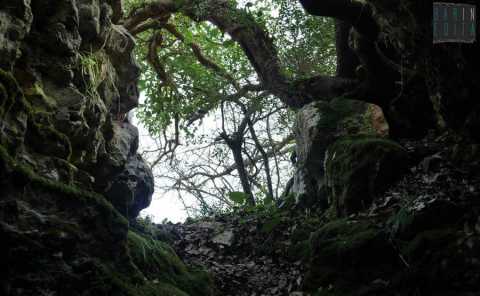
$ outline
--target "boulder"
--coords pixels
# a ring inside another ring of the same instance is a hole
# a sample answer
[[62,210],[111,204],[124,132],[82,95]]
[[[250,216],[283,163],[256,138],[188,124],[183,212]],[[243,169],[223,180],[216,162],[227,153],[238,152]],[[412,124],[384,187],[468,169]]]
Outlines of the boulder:
[[343,216],[358,212],[367,208],[371,205],[376,196],[382,193],[402,175],[406,172],[409,166],[409,157],[407,151],[393,141],[374,137],[346,137],[337,141],[329,147],[325,159],[325,178],[329,201],[329,205],[334,207],[338,216]]
[[348,99],[338,98],[329,102],[321,101],[315,102],[305,106],[298,112],[295,124],[296,152],[296,171],[293,184],[289,193],[297,196],[297,204],[300,203],[308,207],[314,205],[327,206],[327,202],[324,178],[325,174],[324,165],[325,153],[330,145],[343,136],[352,135],[373,135],[383,137],[388,136],[388,125],[385,120],[381,108],[375,105]]
[[[367,221],[340,219],[326,224],[311,235],[310,244],[311,251],[310,268],[306,275],[303,288],[308,292],[322,291],[329,293],[317,295],[390,295],[386,285],[379,285],[378,281],[385,284],[390,275],[401,267],[395,250],[391,246],[385,233],[381,232],[374,224]],[[367,291],[360,292],[359,287]]]
[[154,188],[154,178],[149,167],[140,155],[136,154],[128,159],[124,170],[118,175],[114,179],[110,186],[106,191],[106,195],[118,211],[128,218],[133,219],[137,217],[141,210],[145,209],[150,205]]

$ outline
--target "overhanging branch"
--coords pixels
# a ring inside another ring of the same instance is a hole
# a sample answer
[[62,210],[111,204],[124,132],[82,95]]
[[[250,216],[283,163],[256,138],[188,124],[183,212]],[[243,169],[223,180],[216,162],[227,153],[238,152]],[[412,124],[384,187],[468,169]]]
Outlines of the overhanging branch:
[[261,27],[249,13],[236,7],[228,1],[218,0],[206,0],[200,1],[186,0],[177,5],[173,5],[171,1],[162,0],[152,3],[143,8],[134,11],[126,21],[127,27],[141,23],[148,19],[171,13],[183,13],[195,21],[209,21],[219,28],[222,32],[229,34],[233,40],[239,43],[258,75],[265,88],[278,97],[288,106],[294,108],[299,108],[308,103],[315,100],[327,100],[342,95],[348,90],[352,90],[357,81],[347,79],[325,76],[317,76],[305,80],[295,81],[290,80],[284,75],[279,62],[277,52],[272,40],[265,30]]

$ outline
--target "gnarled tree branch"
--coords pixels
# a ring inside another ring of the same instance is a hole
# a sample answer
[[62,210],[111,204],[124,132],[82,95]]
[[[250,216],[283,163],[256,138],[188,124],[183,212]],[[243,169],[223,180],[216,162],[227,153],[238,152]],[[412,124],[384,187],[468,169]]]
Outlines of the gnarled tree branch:
[[279,62],[277,52],[272,40],[265,30],[255,22],[254,18],[245,11],[237,8],[231,2],[220,0],[208,0],[200,1],[186,0],[177,5],[163,1],[157,1],[133,12],[125,22],[129,26],[140,23],[154,17],[164,14],[181,12],[196,21],[209,21],[215,25],[222,31],[230,35],[232,39],[239,43],[255,70],[261,82],[270,92],[278,97],[288,106],[294,108],[299,108],[308,103],[315,100],[327,100],[341,95],[355,87],[356,80],[326,76],[318,76],[303,80],[295,81],[290,80],[284,75]]

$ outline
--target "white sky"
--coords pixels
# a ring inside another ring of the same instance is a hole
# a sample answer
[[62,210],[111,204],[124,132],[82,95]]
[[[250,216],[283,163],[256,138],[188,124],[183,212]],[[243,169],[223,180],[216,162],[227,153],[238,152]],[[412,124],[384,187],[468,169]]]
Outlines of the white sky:
[[[184,221],[189,216],[184,206],[198,208],[198,202],[195,197],[185,192],[182,195],[182,199],[185,205],[182,203],[181,199],[177,196],[178,192],[174,190],[165,191],[165,187],[169,187],[167,183],[172,181],[158,176],[165,175],[165,166],[159,165],[154,168],[153,173],[155,177],[155,190],[150,207],[142,211],[141,216],[150,216],[155,223],[160,223],[165,219],[175,223]],[[157,150],[157,144],[154,139],[150,136],[148,131],[141,121],[135,117],[135,112],[133,112],[132,123],[137,126],[139,133],[139,147],[138,152]],[[196,132],[197,135],[203,134],[205,135],[210,133],[214,130],[220,128],[220,124],[216,119],[215,114],[205,117],[202,124]],[[282,177],[287,179],[279,181],[285,183],[288,179],[291,172],[290,162],[288,160],[287,164],[280,162],[280,170],[286,174],[282,173]],[[152,163],[157,155],[154,153],[146,153],[146,157],[150,156],[154,159],[145,159]],[[284,135],[273,134],[274,140],[279,141],[283,140]],[[187,157],[186,162],[192,161],[192,155],[187,153],[183,157]],[[145,97],[141,93],[140,100],[141,104],[145,101]],[[276,179],[273,175],[273,182],[276,183]],[[191,145],[187,151],[193,147],[196,145]],[[197,156],[193,156],[194,162]],[[280,191],[283,187],[279,186]],[[181,149],[177,152],[181,153]],[[234,185],[235,182],[230,182]]]
[[[163,193],[156,189],[153,195],[151,206],[141,212],[141,216],[148,216],[152,217],[154,222],[161,223],[165,218],[174,223],[179,222],[183,222],[188,216],[182,204],[175,194],[174,192]],[[135,111],[132,122],[138,128],[139,134],[139,145],[138,154],[146,150],[155,149],[156,147],[155,143],[148,131],[143,125],[135,116]],[[142,93],[139,101],[144,102],[145,99]],[[155,178],[155,182],[159,182],[158,178]]]
[[[164,192],[161,190],[155,189],[152,199],[151,205],[146,209],[141,212],[141,216],[149,216],[157,223],[161,223],[165,218],[174,223],[179,222],[183,222],[188,216],[184,206],[174,191]],[[144,127],[140,120],[135,117],[135,111],[134,109],[132,123],[138,128],[139,134],[139,146],[138,153],[142,153],[142,151],[157,149],[155,142],[149,134],[148,130]],[[195,204],[193,197],[183,196],[183,199],[187,206]],[[259,0],[239,0],[238,3],[240,7],[244,7],[246,3],[251,2],[256,3]],[[278,9],[273,9],[273,13],[274,17],[278,16]],[[144,94],[140,94],[140,102],[144,102],[145,100]],[[157,183],[161,182],[160,178],[155,178],[155,182]],[[215,121],[213,119],[210,125],[215,125]],[[157,187],[160,184],[156,184]],[[155,170],[154,172],[153,171],[155,177]]]

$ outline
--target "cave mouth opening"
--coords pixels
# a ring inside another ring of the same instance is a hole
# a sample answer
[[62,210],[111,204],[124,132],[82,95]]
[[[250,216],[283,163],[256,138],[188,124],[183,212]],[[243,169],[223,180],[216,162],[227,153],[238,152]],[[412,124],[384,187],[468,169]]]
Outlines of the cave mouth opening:
[[[294,172],[292,161],[294,148],[293,131],[295,113],[287,108],[280,99],[260,82],[259,71],[239,40],[233,41],[234,32],[223,32],[211,22],[196,22],[184,16],[174,14],[163,31],[147,31],[137,35],[138,41],[135,53],[141,65],[142,71],[140,82],[140,107],[135,110],[134,122],[139,127],[140,141],[139,151],[153,167],[156,184],[152,204],[141,213],[143,217],[149,216],[156,222],[167,221],[180,222],[189,216],[210,215],[216,212],[223,212],[238,206],[239,200],[244,199],[243,192],[258,204],[280,199]],[[290,80],[302,81],[312,76],[325,75],[334,76],[336,66],[335,27],[333,19],[307,15],[299,2],[270,0],[253,2],[240,1],[234,10],[255,28],[254,32],[268,30],[268,34],[253,35],[246,41],[252,41],[256,38],[265,39],[266,45],[258,50],[272,56],[271,61],[263,61],[261,67],[268,67],[268,63],[273,62],[273,67]],[[240,133],[244,135],[236,155],[228,144]],[[253,125],[244,124],[243,131],[238,131],[248,112]],[[153,41],[154,34],[161,34],[162,45],[147,41]],[[151,47],[156,49],[157,56],[152,57]],[[235,14],[231,14],[232,20],[240,21]],[[172,90],[172,84],[179,86],[176,90]],[[135,28],[130,28],[133,34],[137,34]],[[158,122],[165,125],[159,129]]]

